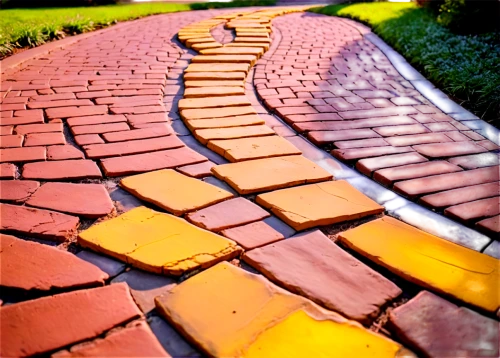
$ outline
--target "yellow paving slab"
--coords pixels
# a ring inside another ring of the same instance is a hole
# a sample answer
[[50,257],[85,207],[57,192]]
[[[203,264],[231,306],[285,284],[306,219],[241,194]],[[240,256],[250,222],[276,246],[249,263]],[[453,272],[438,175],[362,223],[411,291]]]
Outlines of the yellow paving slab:
[[223,46],[221,43],[217,42],[206,42],[208,43],[204,43],[194,44],[191,46],[191,48],[197,51],[202,51],[200,50],[208,49],[219,48]]
[[269,127],[265,125],[250,125],[252,126],[234,127],[224,128],[204,129],[196,130],[194,133],[195,138],[203,144],[206,145],[209,140],[226,139],[233,139],[240,138],[255,137],[275,135],[275,132]]
[[[269,48],[269,44],[265,43],[245,43],[245,47],[252,47],[261,48],[265,51],[267,51]],[[224,46],[228,47],[237,47],[241,46],[240,43],[229,43]]]
[[185,82],[184,84],[186,88],[207,87],[244,87],[244,83],[245,84],[243,80],[214,80],[210,81],[210,80],[206,81],[202,80],[190,80]]
[[226,87],[223,86],[219,87],[198,87],[186,88],[184,92],[184,98],[199,98],[219,96],[233,96],[244,95],[245,91],[243,87]]
[[192,58],[191,62],[194,63],[247,63],[253,65],[258,58],[254,55],[199,55]]
[[491,312],[495,312],[500,307],[500,287],[499,260],[489,256],[461,246],[422,231],[393,218],[386,216],[342,233],[339,236],[342,243],[390,270],[410,281],[430,289]]
[[200,51],[201,54],[206,55],[236,55],[240,54],[245,55],[252,55],[259,56],[263,54],[264,50],[258,48],[245,46],[245,47],[240,46],[236,47],[229,47],[225,46],[220,48],[210,49],[205,49]]
[[246,160],[265,158],[281,156],[297,155],[303,153],[288,141],[280,136],[275,135],[273,136],[256,137],[222,140],[211,140],[208,144],[208,148],[233,162],[245,161]]
[[[205,38],[209,35],[205,34],[202,34],[198,33],[196,34],[190,34],[178,35],[179,40],[184,42],[185,41],[190,39]],[[213,38],[212,41],[214,41]]]
[[256,114],[251,114],[249,115],[245,115],[229,117],[209,119],[184,120],[184,122],[191,132],[201,129],[222,128],[231,128],[243,126],[247,126],[263,124],[266,122]]
[[260,37],[254,36],[256,37],[245,37],[237,36],[234,41],[236,43],[271,43],[271,39],[270,38]]
[[240,194],[249,194],[279,189],[307,183],[312,183],[324,181],[332,179],[332,175],[311,161],[300,155],[294,156],[276,157],[219,165],[212,168],[212,172],[220,179],[225,181]]
[[[225,63],[207,63],[209,64],[201,63],[192,63],[186,68],[185,73],[196,72],[242,72],[247,73],[249,69],[250,65],[243,63],[231,63],[233,64]],[[209,49],[215,51],[219,49],[217,49]],[[207,49],[202,51],[208,51]]]
[[[366,329],[356,322],[347,320],[336,313],[328,311],[300,296],[294,295],[275,285],[262,276],[250,273],[229,263],[223,262],[186,280],[155,299],[157,310],[185,336],[199,347],[207,356],[216,357],[298,358],[315,357],[399,357],[405,349],[396,342]],[[410,354],[405,357],[416,357]]]
[[260,33],[254,32],[256,33],[248,32],[243,32],[239,30],[236,30],[236,34],[237,36],[246,37],[258,37],[269,38],[269,34],[265,32]]
[[239,106],[235,107],[214,108],[194,109],[185,109],[180,111],[181,117],[186,120],[209,119],[217,118],[238,116],[245,115],[257,114],[255,110],[252,106]]
[[232,241],[220,236],[192,225],[183,219],[168,214],[157,212],[145,207],[137,207],[115,218],[101,222],[80,233],[77,239],[80,245],[105,254],[126,262],[138,268],[148,271],[173,275],[180,275],[185,272],[195,269],[206,268],[222,260],[231,259],[240,253],[241,249]]
[[243,81],[246,76],[246,72],[213,72],[200,72],[184,73],[184,81],[199,80],[205,81],[210,80],[236,80]]
[[233,197],[233,194],[203,181],[186,176],[171,169],[166,169],[132,176],[125,178],[120,181],[120,186],[135,196],[145,201],[152,203],[161,208],[175,215],[179,216],[191,211],[197,210]]
[[237,30],[239,31],[251,33],[268,33],[272,32],[268,29],[266,28],[258,28],[242,27],[238,27]]
[[216,42],[213,37],[204,37],[202,38],[192,38],[185,41],[185,45],[188,47],[190,47],[195,44],[204,43],[211,43]]
[[256,201],[260,205],[270,210],[281,219],[298,231],[318,226],[330,225],[384,212],[384,208],[353,187],[347,181],[341,180],[307,185],[275,191],[258,195]]
[[217,108],[221,107],[244,106],[251,106],[251,104],[245,95],[238,96],[231,96],[215,97],[193,98],[184,98],[178,101],[178,106],[179,110],[192,109],[196,109]]
[[181,36],[191,34],[196,34],[201,33],[206,34],[210,34],[210,33],[209,29],[203,27],[203,28],[196,27],[192,27],[190,28],[185,28],[178,32],[178,35]]

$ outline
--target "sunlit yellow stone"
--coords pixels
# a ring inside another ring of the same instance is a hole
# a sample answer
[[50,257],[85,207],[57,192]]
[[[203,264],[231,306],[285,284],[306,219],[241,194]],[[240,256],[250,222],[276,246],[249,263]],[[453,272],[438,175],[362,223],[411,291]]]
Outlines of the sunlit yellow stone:
[[189,177],[170,169],[161,170],[137,175],[125,178],[120,181],[120,186],[142,200],[152,203],[178,216],[194,210],[200,209],[219,202],[233,197],[233,194],[200,180]]
[[402,347],[393,341],[365,329],[356,322],[346,320],[336,313],[325,310],[307,299],[290,293],[273,284],[262,276],[253,274],[227,263],[223,262],[195,276],[172,288],[165,294],[155,299],[158,311],[201,348],[207,355],[215,357],[277,357],[281,358],[330,357],[352,358],[371,357],[395,357]]
[[137,207],[115,218],[97,224],[79,234],[78,241],[80,245],[111,256],[131,264],[136,267],[157,273],[179,275],[186,271],[199,268],[206,268],[222,260],[230,259],[236,256],[241,250],[234,242],[225,238],[190,224],[185,220],[171,215],[158,212],[145,207]]
[[202,129],[196,130],[194,134],[195,138],[203,144],[206,144],[209,140],[224,139],[230,139],[251,137],[264,136],[274,135],[275,133],[271,128],[265,125],[257,125],[253,126],[243,126],[224,128]]
[[440,292],[491,312],[495,311],[499,308],[500,300],[500,289],[499,260],[453,243],[422,231],[390,217],[384,217],[352,229],[340,234],[340,240],[351,248],[408,280],[435,291]]

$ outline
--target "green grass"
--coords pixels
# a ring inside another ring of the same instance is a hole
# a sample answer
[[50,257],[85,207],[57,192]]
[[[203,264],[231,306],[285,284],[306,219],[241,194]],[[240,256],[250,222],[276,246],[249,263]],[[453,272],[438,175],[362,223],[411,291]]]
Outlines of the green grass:
[[328,15],[345,17],[360,21],[370,26],[373,31],[400,53],[429,79],[458,102],[482,118],[499,127],[500,117],[500,33],[493,33],[474,36],[470,35],[457,35],[438,24],[433,16],[426,9],[418,8],[414,3],[375,3],[342,4],[311,9],[311,11]]
[[120,22],[156,14],[190,10],[189,4],[151,3],[145,4],[115,5],[88,7],[58,8],[14,9],[0,10],[0,57],[4,57],[12,53],[15,48],[38,46],[48,41],[70,35],[91,31]]

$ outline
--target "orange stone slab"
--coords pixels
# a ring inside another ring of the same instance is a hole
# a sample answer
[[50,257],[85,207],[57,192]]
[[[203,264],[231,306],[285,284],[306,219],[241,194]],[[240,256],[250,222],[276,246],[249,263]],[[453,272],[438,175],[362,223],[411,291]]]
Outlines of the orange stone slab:
[[192,131],[203,129],[211,129],[228,128],[232,128],[237,129],[237,127],[243,127],[241,130],[244,130],[244,127],[248,126],[256,125],[265,124],[265,122],[262,118],[255,114],[251,114],[249,115],[245,115],[229,117],[217,118],[211,119],[207,119],[185,120],[186,126]]
[[193,63],[248,63],[251,65],[253,65],[257,59],[255,55],[248,55],[238,54],[236,55],[199,55],[194,57],[191,61]]
[[210,81],[215,80],[219,81],[222,80],[227,81],[231,81],[235,80],[242,81],[246,78],[246,71],[238,72],[215,72],[211,71],[209,72],[192,72],[184,74],[184,81]]
[[187,88],[212,87],[244,87],[244,81],[242,80],[189,80],[184,82],[184,86]]
[[275,133],[271,128],[265,125],[256,125],[254,126],[242,126],[225,128],[203,129],[196,130],[194,134],[195,138],[202,143],[206,145],[208,141],[214,140],[227,139],[232,139],[254,137],[258,137],[274,135]]
[[262,246],[281,240],[285,238],[282,234],[263,221],[259,221],[248,224],[228,229],[222,230],[221,234],[230,239],[236,242],[246,250],[250,250],[254,248]]
[[218,118],[239,116],[246,115],[256,115],[257,113],[252,106],[237,106],[233,107],[216,108],[194,109],[185,109],[180,111],[181,117],[185,120],[214,119]]
[[184,146],[183,142],[179,140],[177,136],[167,136],[161,137],[121,142],[88,145],[84,147],[85,152],[88,158],[97,159],[110,157],[144,153],[168,149],[180,148]]
[[231,96],[244,95],[245,91],[243,87],[235,87],[224,86],[220,87],[195,87],[187,88],[184,92],[184,98],[198,98],[220,96]]
[[133,300],[126,284],[117,284],[109,286],[60,294],[6,306],[0,307],[0,320],[2,344],[0,348],[1,357],[11,357],[28,356],[46,353],[86,340],[91,339],[115,327],[141,316],[140,312]]
[[264,53],[264,49],[257,47],[243,47],[243,45],[236,47],[223,47],[211,49],[205,49],[200,51],[201,54],[206,55],[231,55],[235,54],[246,55],[252,55],[259,56]]
[[216,97],[194,98],[189,98],[181,99],[178,104],[180,110],[189,109],[193,109],[216,108],[221,107],[244,106],[249,106],[251,105],[249,101],[246,96],[242,95],[243,96],[230,96]]
[[[192,63],[186,68],[185,73],[198,72],[240,72],[247,73],[249,69],[250,65],[243,63],[231,63],[233,64],[225,63],[211,63],[207,64],[203,63]],[[216,51],[220,49],[207,49],[201,51]],[[235,54],[243,54],[240,52],[232,52]],[[219,54],[218,52],[213,54]]]
[[39,187],[40,183],[36,181],[22,180],[2,180],[0,183],[0,200],[5,201],[19,202],[23,202],[27,200]]
[[53,180],[72,179],[76,180],[79,179],[99,179],[103,177],[95,162],[88,160],[63,160],[59,161],[54,161],[31,163],[23,165],[22,178],[27,179]]

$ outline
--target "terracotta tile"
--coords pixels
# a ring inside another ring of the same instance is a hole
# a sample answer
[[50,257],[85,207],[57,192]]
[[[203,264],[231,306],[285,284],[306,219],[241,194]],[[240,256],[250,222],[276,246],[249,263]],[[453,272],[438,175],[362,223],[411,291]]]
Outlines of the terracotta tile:
[[413,152],[413,149],[410,147],[399,147],[386,146],[382,147],[361,148],[345,149],[335,149],[331,151],[331,154],[338,159],[347,161],[351,160],[355,160],[365,158],[376,157],[384,155],[403,153]]
[[45,147],[34,147],[26,148],[10,148],[0,149],[0,163],[10,162],[13,163],[23,162],[42,161],[46,159],[46,151]]
[[66,100],[59,100],[43,101],[41,100],[30,102],[27,105],[28,108],[33,109],[43,109],[59,107],[80,106],[92,106],[94,103],[87,99],[70,99]]
[[500,196],[489,198],[469,202],[446,208],[444,211],[445,216],[451,217],[458,221],[465,222],[477,221],[477,220],[490,217],[495,216],[500,214]]
[[11,126],[0,126],[0,135],[3,136],[9,135],[13,134],[13,129],[14,127],[10,125]]
[[246,71],[236,72],[224,72],[220,71],[220,72],[209,71],[207,72],[192,72],[184,74],[184,81],[205,81],[222,80],[226,81],[227,80],[237,80],[241,81],[245,79],[246,75]]
[[500,194],[500,184],[497,182],[492,182],[490,183],[467,186],[424,196],[418,201],[422,204],[434,208],[442,208],[450,206],[490,197],[495,196]]
[[152,138],[166,136],[174,133],[172,129],[169,125],[161,123],[163,124],[157,127],[140,129],[136,129],[116,132],[106,133],[102,135],[104,139],[108,142],[119,142],[131,140],[135,140]]
[[500,215],[496,216],[482,220],[476,223],[476,228],[481,231],[486,233],[494,237],[500,233]]
[[47,147],[47,160],[58,160],[79,159],[84,159],[84,154],[78,149],[71,145],[56,145]]
[[334,142],[335,146],[340,149],[363,148],[375,147],[388,146],[389,144],[384,139],[380,138],[373,138],[371,139],[349,140],[344,141],[340,141]]
[[[249,115],[241,115],[229,117],[218,118],[210,119],[206,119],[186,120],[185,123],[188,128],[192,131],[196,131],[202,129],[234,128],[236,130],[237,128],[263,124],[265,123],[263,119],[256,114],[251,114]],[[240,130],[245,130],[244,127]]]
[[131,114],[127,114],[126,116],[131,126],[134,127],[137,125],[141,124],[150,123],[158,123],[169,122],[169,118],[167,114],[165,113],[152,113],[148,114],[136,114],[138,115]]
[[262,246],[281,240],[285,238],[282,234],[263,221],[259,221],[248,224],[228,229],[222,230],[220,234],[236,242],[246,250],[250,250]]
[[21,147],[24,139],[24,136],[16,134],[12,135],[4,135],[0,136],[0,148],[8,148]]
[[368,138],[376,138],[381,136],[370,129],[354,129],[352,130],[328,131],[312,131],[308,133],[308,137],[314,144],[319,145],[323,145],[327,144],[331,142],[347,140],[355,139]]
[[214,163],[210,161],[206,161],[198,164],[194,164],[181,167],[176,169],[178,171],[183,174],[196,178],[202,178],[213,175],[212,174],[210,169],[216,165]]
[[256,125],[252,126],[231,127],[227,128],[214,128],[202,129],[196,130],[194,134],[195,138],[203,144],[206,145],[208,141],[213,140],[228,139],[232,139],[254,137],[258,137],[274,135],[275,133],[272,129],[265,125]]
[[83,135],[79,135],[74,137],[76,143],[81,146],[91,144],[100,144],[104,143],[104,140],[97,134],[87,134]]
[[423,134],[409,135],[384,138],[390,145],[398,147],[400,146],[419,145],[417,144],[437,143],[450,142],[452,141],[449,137],[442,133],[427,133]]
[[500,155],[495,153],[483,153],[481,154],[471,155],[453,158],[447,159],[451,163],[457,165],[465,169],[473,169],[490,166],[497,165],[500,163]]
[[456,156],[468,154],[481,153],[488,151],[482,147],[477,145],[472,142],[458,142],[454,143],[450,142],[450,143],[425,144],[413,146],[413,149],[417,151],[421,154],[431,158],[438,158]]
[[83,126],[103,124],[113,123],[126,122],[127,120],[124,115],[111,115],[106,114],[102,115],[96,115],[92,116],[76,117],[68,118],[67,121],[68,125],[72,127],[75,126]]
[[42,146],[49,145],[62,145],[67,144],[63,132],[54,132],[52,133],[35,133],[27,134],[25,137],[24,147],[29,147]]
[[95,106],[68,107],[50,108],[46,110],[46,114],[48,118],[65,118],[81,116],[106,114],[108,111],[108,107],[105,105],[93,105]]
[[255,110],[252,106],[239,106],[235,107],[214,108],[196,109],[185,109],[180,111],[181,117],[185,120],[191,120],[210,119],[226,117],[230,117],[248,115],[255,115],[257,114]]
[[110,132],[126,131],[131,128],[124,122],[118,122],[116,123],[101,124],[91,125],[83,125],[75,126],[71,127],[71,131],[75,136],[79,135],[92,134],[100,134]]
[[36,181],[22,180],[2,180],[0,183],[0,200],[4,201],[23,202],[27,200],[40,186],[40,183]]
[[103,177],[95,162],[88,160],[61,160],[59,161],[53,161],[32,163],[24,164],[22,172],[22,178],[27,179],[54,180],[71,179],[75,180],[82,179],[99,179]]
[[356,163],[356,168],[362,173],[370,177],[373,171],[384,168],[405,166],[411,164],[426,162],[429,160],[419,154],[414,152],[409,152],[411,153],[398,154],[372,158],[364,159],[361,160]]
[[187,88],[184,92],[184,98],[201,98],[219,96],[240,96],[245,94],[244,87],[234,87],[224,86],[222,87],[195,87]]
[[16,176],[17,169],[15,165],[10,163],[1,163],[0,166],[0,179],[14,179]]
[[144,153],[168,149],[180,148],[184,146],[183,142],[179,140],[177,136],[167,136],[161,137],[154,138],[120,142],[100,144],[93,144],[84,146],[84,150],[88,158],[97,159],[110,157]]
[[[192,63],[186,68],[185,73],[200,72],[240,72],[247,73],[249,69],[249,64],[239,63],[234,63],[230,64],[226,63],[212,63],[208,64],[202,63]],[[202,50],[204,54],[211,54],[215,55],[220,54],[230,54],[227,49],[222,51],[227,53],[223,53],[218,49],[211,49],[209,50]],[[231,51],[235,54],[243,54],[243,53],[235,51]],[[255,52],[260,52],[255,50],[253,49],[251,50]],[[212,52],[205,52],[210,51]]]

